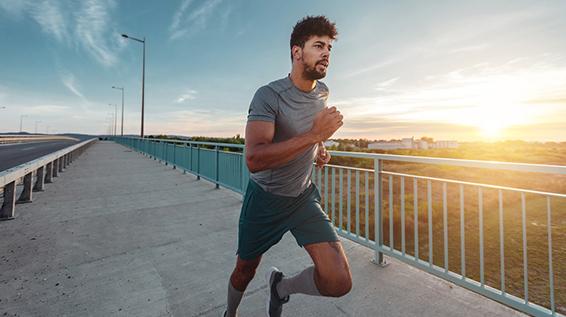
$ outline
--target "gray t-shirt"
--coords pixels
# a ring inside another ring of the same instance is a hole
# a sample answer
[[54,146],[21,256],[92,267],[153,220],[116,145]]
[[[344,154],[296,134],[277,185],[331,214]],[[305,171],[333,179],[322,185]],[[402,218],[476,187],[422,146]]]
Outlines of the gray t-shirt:
[[[248,114],[248,121],[267,121],[275,123],[275,131],[273,143],[284,141],[307,132],[312,128],[314,117],[325,107],[329,92],[327,86],[318,80],[316,86],[311,92],[304,92],[296,88],[288,76],[282,79],[272,82],[258,89],[251,102]],[[318,146],[312,145],[290,161],[279,167],[252,173],[249,177],[266,191],[279,195],[295,197],[299,195],[310,185],[313,162],[316,157]]]

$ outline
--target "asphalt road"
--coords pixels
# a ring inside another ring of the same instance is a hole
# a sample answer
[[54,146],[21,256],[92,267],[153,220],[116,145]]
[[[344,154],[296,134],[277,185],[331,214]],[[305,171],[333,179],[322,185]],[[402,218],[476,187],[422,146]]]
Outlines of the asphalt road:
[[63,141],[33,142],[29,143],[5,144],[0,144],[0,172],[10,168],[30,161],[40,157],[80,142],[80,141],[65,140]]

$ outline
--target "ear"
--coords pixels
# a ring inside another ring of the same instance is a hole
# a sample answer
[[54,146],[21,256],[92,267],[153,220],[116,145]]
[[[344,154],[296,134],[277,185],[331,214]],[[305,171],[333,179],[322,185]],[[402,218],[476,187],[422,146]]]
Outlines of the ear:
[[293,60],[301,60],[302,58],[302,48],[299,46],[295,45],[294,47],[293,45],[292,52]]

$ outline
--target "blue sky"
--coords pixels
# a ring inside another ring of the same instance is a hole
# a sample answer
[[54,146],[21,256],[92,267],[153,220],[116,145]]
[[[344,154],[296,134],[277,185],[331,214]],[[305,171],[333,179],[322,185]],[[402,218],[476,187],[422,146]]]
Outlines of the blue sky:
[[566,77],[566,1],[352,1],[265,1],[191,0],[173,1],[51,0],[47,1],[0,0],[0,109],[0,132],[18,131],[22,114],[24,130],[34,132],[37,121],[38,132],[76,132],[98,134],[107,132],[113,109],[108,103],[120,103],[120,92],[110,88],[114,85],[125,87],[125,133],[139,133],[141,94],[141,44],[120,38],[121,33],[147,38],[146,65],[146,134],[160,133],[189,135],[230,136],[243,133],[250,99],[259,86],[287,75],[290,69],[288,42],[292,26],[305,15],[324,14],[337,23],[340,36],[334,47],[326,82],[331,90],[329,104],[335,105],[345,114],[345,125],[334,137],[384,139],[427,135],[437,139],[478,140],[516,139],[566,141]]

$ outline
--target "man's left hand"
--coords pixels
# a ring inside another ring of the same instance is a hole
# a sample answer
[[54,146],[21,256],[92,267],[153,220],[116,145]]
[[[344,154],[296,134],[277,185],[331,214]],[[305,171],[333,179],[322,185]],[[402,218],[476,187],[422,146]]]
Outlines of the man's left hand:
[[316,159],[316,166],[319,170],[320,169],[330,161],[331,157],[331,156],[327,151],[323,143],[321,141],[319,144],[318,151]]

